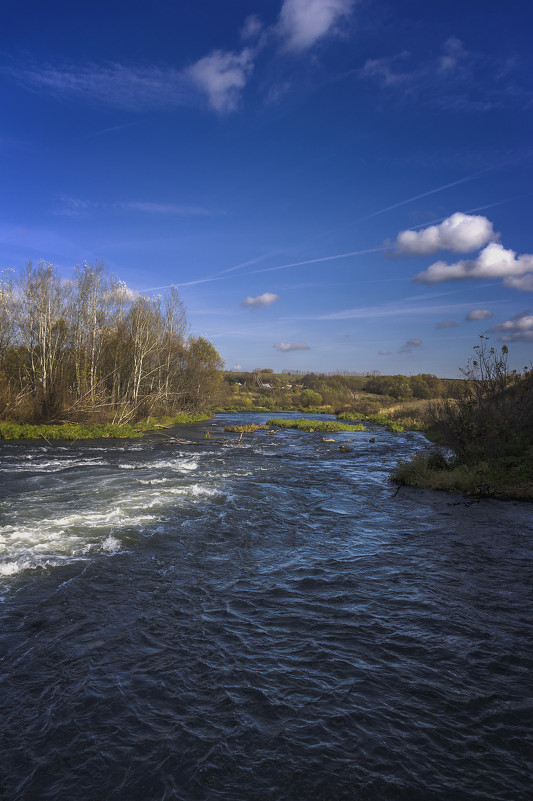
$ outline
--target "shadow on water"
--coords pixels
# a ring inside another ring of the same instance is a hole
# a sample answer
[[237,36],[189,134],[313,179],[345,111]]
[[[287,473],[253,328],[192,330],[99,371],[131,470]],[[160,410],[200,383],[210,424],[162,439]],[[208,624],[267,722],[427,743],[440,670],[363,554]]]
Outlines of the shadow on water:
[[[238,422],[238,416],[224,415],[179,434],[193,444],[175,444],[162,434],[131,443],[1,446],[0,477],[4,479],[0,510],[3,626],[1,631],[2,701],[1,797],[12,800],[76,798],[81,801],[167,799],[336,799],[421,801],[455,799],[518,801],[529,798],[532,776],[532,505],[485,500],[474,503],[455,496],[392,487],[387,475],[398,459],[425,445],[421,434],[394,435],[381,429],[331,435],[335,443],[323,443],[320,435],[291,431],[238,438],[222,432],[225,422]],[[270,415],[253,414],[249,418],[263,423]],[[351,438],[349,454],[337,449]]]

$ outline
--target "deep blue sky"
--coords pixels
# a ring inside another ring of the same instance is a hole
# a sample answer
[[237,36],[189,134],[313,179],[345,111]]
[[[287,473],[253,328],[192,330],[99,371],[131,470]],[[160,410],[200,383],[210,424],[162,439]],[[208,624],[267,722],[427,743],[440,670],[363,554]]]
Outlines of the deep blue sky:
[[532,4],[526,0],[449,2],[362,0],[158,0],[146,3],[3,0],[0,58],[1,120],[0,267],[20,268],[29,259],[50,261],[68,278],[77,263],[102,261],[133,290],[150,293],[170,284],[179,285],[193,333],[211,338],[231,370],[234,366],[417,373],[456,376],[482,333],[509,343],[513,367],[528,365],[533,357],[533,165]]

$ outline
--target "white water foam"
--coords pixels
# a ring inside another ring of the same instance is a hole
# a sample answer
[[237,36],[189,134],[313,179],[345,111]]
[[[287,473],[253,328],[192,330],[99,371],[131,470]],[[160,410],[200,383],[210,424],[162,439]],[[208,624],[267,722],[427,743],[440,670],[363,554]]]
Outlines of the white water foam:
[[[67,507],[59,495],[64,510],[58,515],[43,515],[43,511],[57,502],[58,496],[40,498],[35,493],[30,504],[28,496],[21,498],[17,509],[12,504],[9,524],[0,526],[0,576],[9,577],[29,568],[48,567],[88,558],[96,552],[115,553],[123,547],[120,537],[121,532],[152,533],[176,506],[226,498],[226,492],[199,483],[178,485],[167,478],[164,483],[152,488],[149,484],[157,479],[148,480],[146,486],[139,487],[140,481],[136,480],[128,487],[123,487],[118,497],[115,489],[107,488],[105,481],[99,483],[99,491],[78,497],[80,503],[92,503],[92,508],[71,510],[74,501],[70,496]],[[190,459],[186,469],[190,472],[196,467]]]

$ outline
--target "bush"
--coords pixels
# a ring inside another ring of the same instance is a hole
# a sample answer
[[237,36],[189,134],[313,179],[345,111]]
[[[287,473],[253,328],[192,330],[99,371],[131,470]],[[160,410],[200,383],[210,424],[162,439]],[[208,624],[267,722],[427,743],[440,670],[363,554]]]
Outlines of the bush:
[[303,389],[300,395],[300,404],[302,408],[317,407],[322,405],[323,401],[322,395],[318,392],[311,389]]
[[472,463],[482,460],[493,461],[522,454],[524,449],[533,445],[533,372],[526,370],[522,374],[508,369],[508,349],[504,345],[500,352],[488,347],[486,337],[481,337],[481,344],[475,347],[476,354],[462,371],[465,379],[456,385],[454,397],[447,398],[430,408],[430,430],[433,438],[451,446],[461,462]]

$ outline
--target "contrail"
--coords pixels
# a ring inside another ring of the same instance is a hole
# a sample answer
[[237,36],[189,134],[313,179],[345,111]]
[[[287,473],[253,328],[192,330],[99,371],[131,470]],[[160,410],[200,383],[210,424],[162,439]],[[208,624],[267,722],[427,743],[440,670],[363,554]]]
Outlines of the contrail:
[[[213,276],[200,279],[163,286],[149,288],[139,291],[144,292],[149,292],[169,288],[172,286],[187,286],[214,281],[227,280],[267,272],[280,270],[292,267],[300,266],[328,261],[336,260],[353,256],[362,255],[370,253],[381,252],[389,248],[382,246],[381,247],[366,249],[339,254],[280,265],[273,267],[250,271],[236,276],[225,275],[220,273]],[[222,272],[225,273],[230,271],[228,269]]]
[[[279,270],[292,267],[335,260],[348,257],[389,250],[391,247],[384,246],[376,248],[367,249],[313,259],[299,261],[273,267],[241,273],[237,276],[227,276],[228,273],[270,257],[279,251],[270,252],[256,257],[248,261],[221,271],[209,277],[186,282],[179,282],[179,286],[189,286],[219,280],[223,280],[234,277],[244,277],[250,275]],[[457,180],[419,194],[366,215],[346,224],[329,230],[307,240],[300,242],[298,246],[304,245],[316,239],[351,225],[373,218],[422,198],[430,196],[450,188],[469,182],[482,175],[488,173],[514,161],[520,161],[532,156],[533,151],[528,151],[527,153],[516,157],[510,158]],[[528,196],[525,195],[487,205],[470,211],[478,211]],[[147,292],[168,288],[173,285],[159,287],[141,290]],[[416,227],[423,227],[429,223]]]
[[83,137],[84,139],[91,138],[103,135],[112,132],[138,125],[140,121],[128,122],[130,123],[121,124],[110,127],[91,133],[87,134]]

